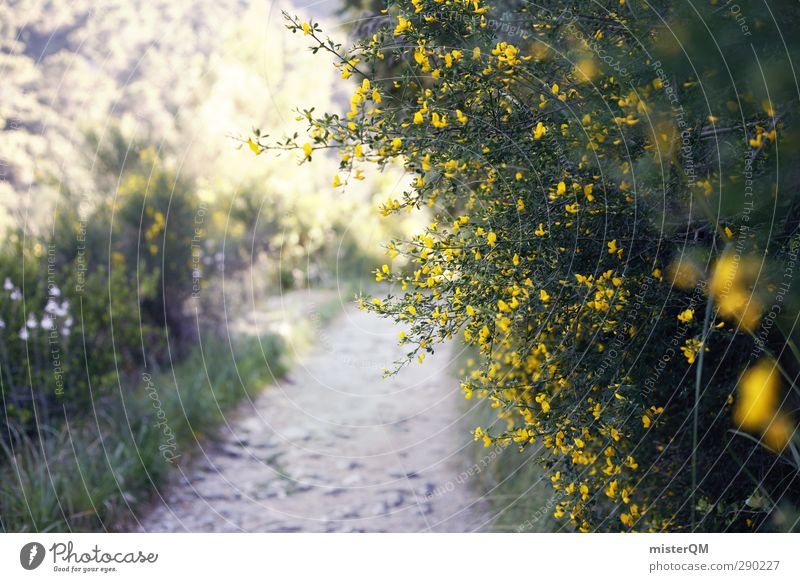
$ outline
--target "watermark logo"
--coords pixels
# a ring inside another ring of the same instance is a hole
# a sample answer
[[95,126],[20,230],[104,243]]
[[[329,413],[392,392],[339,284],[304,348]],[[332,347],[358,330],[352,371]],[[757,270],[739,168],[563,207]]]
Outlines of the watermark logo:
[[20,562],[23,568],[27,570],[33,570],[40,566],[44,560],[46,551],[43,545],[37,542],[30,542],[23,546],[20,552]]

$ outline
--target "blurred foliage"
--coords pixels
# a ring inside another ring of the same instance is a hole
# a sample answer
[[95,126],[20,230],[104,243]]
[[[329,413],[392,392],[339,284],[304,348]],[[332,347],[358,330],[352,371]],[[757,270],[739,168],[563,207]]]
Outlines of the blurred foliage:
[[95,417],[79,416],[63,427],[40,424],[36,437],[12,431],[12,438],[0,442],[0,531],[90,531],[134,528],[138,507],[146,503],[153,490],[175,471],[174,466],[191,458],[194,444],[210,435],[223,419],[223,415],[245,395],[253,396],[269,381],[285,371],[288,364],[285,347],[278,336],[237,340],[233,345],[212,335],[201,338],[202,349],[174,366],[172,370],[126,382],[127,390],[108,394],[102,406],[97,405]]
[[774,2],[766,13],[761,3],[584,2],[556,1],[491,7],[483,2],[391,1],[380,29],[347,48],[325,36],[318,24],[287,16],[289,29],[329,56],[354,89],[347,113],[319,115],[305,110],[309,136],[270,140],[256,132],[251,145],[257,152],[299,149],[309,161],[324,151],[339,151],[341,162],[334,184],[348,185],[365,167],[403,164],[414,179],[411,187],[383,203],[386,215],[430,207],[435,215],[423,232],[390,243],[387,262],[374,275],[392,287],[388,298],[365,301],[366,308],[411,325],[400,339],[419,362],[441,341],[460,336],[482,354],[462,384],[468,398],[486,398],[499,415],[491,426],[475,428],[475,439],[487,446],[543,447],[539,456],[553,490],[561,496],[552,513],[565,527],[583,531],[748,531],[795,529],[800,443],[797,433],[798,305],[795,276],[798,244],[798,92],[791,66],[799,47],[791,33],[800,19],[791,2]]
[[[333,285],[335,278],[357,278],[381,264],[375,241],[408,233],[412,218],[387,223],[373,216],[374,194],[402,183],[402,171],[367,176],[344,195],[334,197],[330,179],[339,162],[333,157],[320,159],[315,170],[291,160],[256,158],[238,137],[249,131],[253,119],[280,133],[302,127],[293,110],[296,94],[308,95],[308,106],[327,107],[337,98],[334,67],[307,75],[316,62],[312,54],[284,41],[281,23],[263,3],[228,0],[217,2],[114,0],[108,2],[31,0],[0,5],[0,63],[5,88],[0,110],[0,270],[0,375],[3,400],[0,440],[6,451],[0,519],[5,530],[110,527],[148,490],[148,475],[158,480],[168,467],[154,443],[163,438],[155,427],[142,373],[166,383],[166,369],[174,369],[178,390],[190,390],[186,420],[176,397],[160,395],[178,438],[188,445],[195,435],[213,433],[223,410],[245,395],[233,376],[235,363],[224,344],[229,324],[252,310],[264,309],[270,297],[296,287]],[[285,347],[278,336],[264,338],[266,361],[245,347],[246,390],[254,390],[285,367]],[[215,393],[198,373],[203,355]],[[42,463],[60,474],[49,484]],[[100,450],[113,450],[107,462],[93,456]],[[96,489],[81,484],[79,466]]]

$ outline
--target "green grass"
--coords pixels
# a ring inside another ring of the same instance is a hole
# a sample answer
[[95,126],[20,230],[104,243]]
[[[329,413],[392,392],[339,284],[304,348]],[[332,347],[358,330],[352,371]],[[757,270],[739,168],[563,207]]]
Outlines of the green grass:
[[[96,416],[91,411],[56,428],[44,428],[37,436],[21,435],[14,439],[16,446],[0,444],[0,529],[11,532],[36,531],[91,531],[124,529],[129,526],[132,510],[149,501],[155,486],[165,484],[178,470],[168,457],[179,455],[178,463],[190,461],[196,440],[212,438],[228,412],[244,399],[255,395],[272,381],[286,373],[292,363],[287,341],[275,334],[259,337],[245,337],[231,341],[213,336],[204,336],[195,349],[172,368],[153,373],[148,383],[140,377],[129,379],[118,389],[102,391],[116,394],[95,402]],[[292,332],[291,345],[295,353],[299,347],[311,345],[318,327],[332,318],[339,310],[339,303],[332,301],[316,310],[317,319],[313,322],[301,319]]]
[[[472,452],[476,465],[487,467],[475,476],[472,483],[474,494],[489,502],[489,509],[492,519],[486,529],[499,532],[554,532],[559,526],[552,514],[559,500],[558,493],[553,490],[538,461],[541,450],[536,447],[528,447],[522,453],[516,445],[500,448],[484,448],[480,442],[475,442]],[[496,410],[490,408],[486,402],[482,402],[471,411],[473,426],[490,427],[496,418]]]
[[[491,518],[485,529],[498,532],[554,532],[559,526],[552,514],[559,500],[557,492],[553,490],[538,461],[538,456],[542,454],[538,447],[528,447],[522,453],[515,444],[504,448],[485,448],[479,441],[469,450],[476,466],[482,469],[469,481],[475,496],[488,501]],[[464,429],[470,430],[477,426],[490,427],[497,421],[497,411],[491,408],[486,400],[476,402],[474,398],[464,403],[470,409]],[[462,349],[460,358],[455,362],[453,373],[461,377],[468,359],[476,355],[468,349]]]

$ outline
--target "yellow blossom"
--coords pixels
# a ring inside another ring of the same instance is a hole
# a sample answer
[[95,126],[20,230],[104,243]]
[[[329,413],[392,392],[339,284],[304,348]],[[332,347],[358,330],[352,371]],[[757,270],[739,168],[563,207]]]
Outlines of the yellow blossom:
[[733,411],[733,419],[735,424],[748,431],[757,431],[769,425],[775,414],[778,401],[778,394],[780,386],[779,372],[774,362],[767,358],[763,358],[744,373],[738,385],[736,404]]
[[769,425],[764,431],[762,436],[762,440],[768,447],[777,452],[782,452],[787,446],[796,430],[796,427],[788,415],[784,414],[778,414],[772,420]]
[[412,29],[411,23],[407,20],[401,16],[398,16],[398,23],[394,30],[394,36],[400,36],[404,32]]
[[248,145],[251,150],[252,151],[257,155],[259,155],[262,151],[259,145],[250,138],[248,138]]

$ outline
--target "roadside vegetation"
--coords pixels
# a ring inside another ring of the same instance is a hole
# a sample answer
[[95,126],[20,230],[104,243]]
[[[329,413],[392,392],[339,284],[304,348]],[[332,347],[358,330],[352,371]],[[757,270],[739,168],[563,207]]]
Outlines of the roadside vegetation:
[[[333,72],[305,75],[312,57],[279,40],[280,22],[264,23],[263,4],[128,1],[52,3],[41,0],[16,7],[0,6],[0,64],[6,89],[0,111],[0,372],[0,531],[75,531],[118,528],[130,524],[159,488],[178,475],[197,441],[211,442],[224,416],[287,370],[299,346],[310,343],[330,316],[360,287],[358,276],[381,265],[373,241],[404,232],[403,221],[383,225],[371,212],[374,192],[392,187],[398,175],[366,180],[345,199],[332,200],[329,178],[283,160],[254,159],[249,148],[234,137],[248,132],[253,118],[282,131],[296,127],[288,98],[297,94],[313,95],[320,105],[331,103]],[[310,288],[337,289],[343,298],[284,314],[273,299]],[[278,87],[271,100],[256,100],[241,94],[244,87],[254,94]],[[278,325],[260,325],[269,317],[282,317]]]

